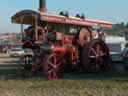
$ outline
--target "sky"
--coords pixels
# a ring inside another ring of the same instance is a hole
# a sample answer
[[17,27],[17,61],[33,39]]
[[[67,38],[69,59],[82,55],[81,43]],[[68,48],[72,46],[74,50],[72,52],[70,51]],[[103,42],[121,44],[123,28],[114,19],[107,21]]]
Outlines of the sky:
[[[47,9],[49,12],[58,13],[61,11],[69,11],[69,14],[75,16],[75,14],[80,13],[84,13],[87,18],[89,18],[99,20],[109,21],[113,23],[126,22],[128,22],[128,11],[127,13],[128,5],[128,0],[47,0]],[[0,33],[11,32],[19,32],[20,30],[20,25],[14,24],[11,23],[11,16],[12,16],[17,12],[25,9],[29,9],[33,10],[38,11],[39,0],[1,0],[0,5]]]

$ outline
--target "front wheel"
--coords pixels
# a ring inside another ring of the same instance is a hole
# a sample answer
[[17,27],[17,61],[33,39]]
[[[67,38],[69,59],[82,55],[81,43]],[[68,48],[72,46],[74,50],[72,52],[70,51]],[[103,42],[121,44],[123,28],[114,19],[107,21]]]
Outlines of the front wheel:
[[57,80],[61,78],[63,74],[63,63],[61,58],[55,54],[48,54],[50,55],[45,55],[43,62],[43,67],[44,73],[48,80]]
[[34,61],[34,57],[31,55],[23,55],[25,56],[21,56],[19,60],[18,71],[19,71],[21,75],[26,76],[27,73],[30,72],[31,72],[33,63]]

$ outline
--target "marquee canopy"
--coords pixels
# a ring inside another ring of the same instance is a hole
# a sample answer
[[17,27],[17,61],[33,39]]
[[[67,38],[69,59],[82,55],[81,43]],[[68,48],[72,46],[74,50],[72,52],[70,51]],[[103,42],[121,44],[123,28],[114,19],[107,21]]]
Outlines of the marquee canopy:
[[39,19],[40,14],[38,12],[30,10],[24,10],[22,11],[21,11],[17,13],[13,16],[12,16],[11,20],[12,18],[12,23],[16,23],[19,24],[23,23],[24,24],[34,24],[35,20],[36,19],[40,20]]
[[96,20],[88,19],[84,18],[86,19],[82,19],[77,17],[69,17],[58,15],[53,15],[45,13],[41,13],[30,10],[25,10],[21,11],[17,13],[13,16],[12,17],[12,22],[15,23],[22,24],[20,23],[25,24],[34,24],[35,22],[36,20],[36,22],[40,21],[45,22],[49,22],[55,24],[53,23],[57,24],[55,23],[62,24],[74,25],[79,26],[92,26],[103,27],[110,28],[112,27],[112,23],[110,22]]

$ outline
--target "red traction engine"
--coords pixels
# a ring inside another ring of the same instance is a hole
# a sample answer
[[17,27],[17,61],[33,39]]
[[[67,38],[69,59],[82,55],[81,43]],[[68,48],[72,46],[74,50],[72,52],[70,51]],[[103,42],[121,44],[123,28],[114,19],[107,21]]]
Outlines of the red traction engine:
[[[53,34],[49,32],[46,37],[46,41],[41,45],[41,49],[43,53],[42,58],[43,56],[43,64],[42,62],[44,74],[46,75],[48,79],[52,80],[53,79],[59,79],[64,71],[64,69],[70,68],[77,68],[82,69],[85,71],[96,72],[105,71],[106,68],[108,68],[109,59],[110,59],[109,55],[109,51],[106,44],[105,45],[104,41],[99,38],[95,39],[93,38],[91,29],[88,26],[84,27],[75,27],[70,26],[67,33],[65,32],[53,32]],[[52,40],[49,39],[53,38],[52,39]]]
[[[34,55],[32,56],[26,56],[21,58],[26,60],[25,61],[24,69],[28,67],[33,74],[36,70],[41,69],[46,77],[50,80],[54,80],[58,79],[63,76],[62,75],[65,69],[73,68],[80,69],[81,69],[88,72],[96,72],[105,71],[108,67],[110,58],[109,53],[108,47],[105,43],[105,37],[103,33],[104,32],[98,31],[95,35],[92,29],[94,26],[98,27],[102,27],[111,28],[113,23],[102,21],[93,20],[85,18],[83,15],[81,16],[77,14],[76,17],[70,17],[67,12],[62,12],[61,11],[59,15],[51,15],[46,13],[45,2],[45,0],[40,0],[40,12],[36,12],[31,10],[24,10],[17,13],[12,17],[12,22],[15,23],[21,24],[21,30],[23,43],[23,47],[29,48],[33,50]],[[23,30],[23,25],[26,24],[31,26],[26,29],[27,30]],[[25,59],[29,57],[31,57],[31,59]],[[25,63],[28,62],[27,64]]]

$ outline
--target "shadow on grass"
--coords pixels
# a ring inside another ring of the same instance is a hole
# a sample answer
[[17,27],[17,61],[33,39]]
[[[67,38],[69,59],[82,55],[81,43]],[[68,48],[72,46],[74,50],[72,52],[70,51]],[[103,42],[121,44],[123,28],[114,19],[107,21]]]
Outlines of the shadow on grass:
[[73,80],[71,79],[77,80],[81,79],[82,80],[89,80],[87,79],[92,80],[116,80],[123,81],[124,80],[125,81],[126,80],[127,82],[128,78],[128,73],[117,73],[113,72],[115,73],[85,73],[87,74],[83,73],[67,73],[64,75],[64,79],[69,79]]
[[[64,77],[60,79],[63,80],[110,80],[118,82],[128,82],[128,73],[121,74],[119,73],[115,73],[109,74],[111,73],[97,74],[99,73],[95,74],[89,73],[88,74],[77,72],[69,72],[71,73],[66,73],[62,76]],[[0,70],[0,79],[3,80],[34,80],[32,79],[37,80],[47,80],[43,74],[43,72],[41,72],[33,76],[30,72],[26,73],[25,72],[25,77],[23,74],[19,74],[19,70],[15,69],[15,70],[13,69],[11,70],[6,71],[8,70]]]

